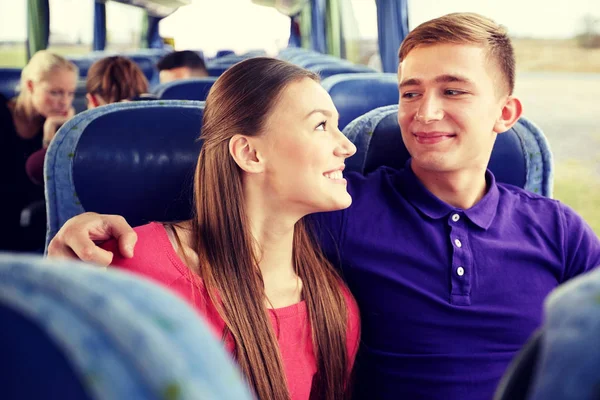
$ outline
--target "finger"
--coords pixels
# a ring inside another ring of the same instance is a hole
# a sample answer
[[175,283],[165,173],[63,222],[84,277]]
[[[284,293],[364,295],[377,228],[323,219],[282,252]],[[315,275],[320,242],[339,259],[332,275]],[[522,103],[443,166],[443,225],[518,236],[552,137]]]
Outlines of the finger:
[[77,260],[81,259],[82,260],[95,263],[101,265],[106,266],[110,264],[113,258],[113,254],[98,247],[91,241],[92,247],[89,246],[89,243],[80,243],[85,242],[75,237],[71,238],[66,242],[61,236],[56,236],[50,243],[48,247],[48,252],[47,256],[50,258]]
[[126,258],[132,258],[134,254],[134,248],[137,241],[137,234],[122,216],[107,216],[108,227],[110,231],[111,236],[115,238],[118,242],[120,254]]
[[80,259],[84,261],[93,263],[104,266],[108,266],[113,260],[113,253],[99,247],[88,237],[76,235],[72,235],[66,238],[65,245],[66,247],[71,249],[74,254]]

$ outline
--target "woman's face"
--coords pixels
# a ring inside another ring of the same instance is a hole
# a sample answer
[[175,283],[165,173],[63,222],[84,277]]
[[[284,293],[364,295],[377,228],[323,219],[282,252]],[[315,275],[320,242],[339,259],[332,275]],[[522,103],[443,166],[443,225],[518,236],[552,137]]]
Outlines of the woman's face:
[[49,74],[45,80],[37,81],[28,81],[27,85],[31,95],[33,106],[37,113],[45,117],[54,116],[62,116],[66,115],[72,105],[75,93],[77,82],[77,76],[75,72],[64,69],[59,69]]
[[282,201],[281,206],[304,215],[316,212],[331,211],[347,208],[352,200],[346,189],[346,181],[342,175],[345,159],[356,152],[356,148],[342,133],[338,128],[338,113],[329,95],[320,84],[307,77],[288,85],[283,91],[266,121],[264,134],[257,138],[257,149],[265,160],[264,186],[270,196]]

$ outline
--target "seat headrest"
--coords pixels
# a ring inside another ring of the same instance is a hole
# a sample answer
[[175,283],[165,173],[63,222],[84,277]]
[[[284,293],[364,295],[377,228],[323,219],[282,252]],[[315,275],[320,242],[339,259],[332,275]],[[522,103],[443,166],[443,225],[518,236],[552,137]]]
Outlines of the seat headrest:
[[207,77],[203,78],[195,78],[182,80],[178,80],[162,84],[155,88],[154,92],[160,99],[167,100],[190,100],[205,101],[210,89],[216,80],[216,77]]
[[122,215],[133,226],[153,221],[183,220],[189,218],[192,207],[193,177],[201,144],[197,139],[200,135],[204,102],[159,100],[122,103],[116,103],[90,110],[77,115],[61,127],[48,150],[45,162],[46,194],[49,229],[47,243],[70,217],[86,211]]
[[[548,144],[541,130],[526,118],[521,118],[513,128],[499,135],[496,140],[488,167],[494,174],[498,182],[508,183],[547,197],[552,197],[552,172],[553,168],[552,157]],[[353,121],[344,129],[344,133],[357,147],[357,153],[346,161],[347,169],[367,174],[381,166],[386,166],[397,169],[402,169],[410,156],[403,142],[397,118],[398,106],[394,105],[379,108],[371,111]]]
[[35,399],[48,398],[74,400],[95,399],[247,399],[251,398],[230,358],[212,331],[196,311],[170,291],[148,280],[123,271],[113,269],[105,270],[79,262],[20,255],[0,254],[0,324],[2,331],[0,366],[0,384],[3,398]]
[[231,65],[214,65],[210,64],[212,65],[207,65],[206,69],[209,74],[210,77],[218,77],[224,73],[229,67]]
[[579,276],[558,287],[545,300],[545,310],[544,335],[533,381],[528,400],[563,400],[596,399],[600,398],[600,347],[597,342],[600,335],[600,267]]
[[332,99],[340,115],[338,127],[341,131],[353,120],[362,115],[376,108],[391,105],[398,104],[399,96],[398,83],[396,74],[372,73],[361,73],[359,74],[344,74],[334,75],[323,80],[322,85],[328,92]]
[[20,82],[21,73],[21,69],[15,68],[0,68],[0,94],[9,99],[17,95],[17,88]]
[[330,64],[326,65],[317,65],[308,69],[318,74],[321,78],[323,80],[331,76],[339,74],[364,73],[371,73],[378,72],[366,66],[358,65],[333,65]]

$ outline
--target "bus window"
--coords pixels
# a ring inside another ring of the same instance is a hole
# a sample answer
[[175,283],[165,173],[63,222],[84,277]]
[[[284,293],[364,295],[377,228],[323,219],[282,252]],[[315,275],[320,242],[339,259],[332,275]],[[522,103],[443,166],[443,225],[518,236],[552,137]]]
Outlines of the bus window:
[[173,38],[177,50],[192,49],[202,50],[206,56],[213,57],[219,49],[231,49],[239,55],[251,50],[264,50],[270,55],[276,55],[281,48],[287,47],[290,28],[290,18],[280,13],[274,8],[256,5],[247,0],[221,0],[196,2],[188,6],[181,7],[176,12],[162,20],[159,26],[161,36]]
[[107,36],[106,47],[106,52],[118,52],[135,50],[140,48],[143,22],[145,17],[145,11],[140,8],[112,1],[108,1],[106,5]]
[[[50,14],[50,34],[48,44],[48,50],[61,55],[68,55],[87,54],[92,50],[93,30],[89,27],[93,25],[93,2],[82,1],[78,0],[49,0]],[[77,14],[77,18],[72,17]]]
[[377,10],[375,1],[353,0],[347,2],[341,2],[340,6],[342,17],[342,32],[346,49],[345,58],[355,63],[367,65],[379,71],[382,70],[378,46]]
[[26,0],[12,0],[10,1],[0,1],[0,16],[2,16],[2,21],[0,24],[0,67],[23,67],[26,62],[26,50],[25,45],[27,34],[26,24],[24,22],[27,18],[27,13]]

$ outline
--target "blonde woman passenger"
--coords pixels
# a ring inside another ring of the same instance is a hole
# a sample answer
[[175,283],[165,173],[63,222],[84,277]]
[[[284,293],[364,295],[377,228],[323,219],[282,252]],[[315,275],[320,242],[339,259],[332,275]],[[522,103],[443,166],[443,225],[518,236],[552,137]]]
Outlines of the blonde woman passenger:
[[75,114],[72,104],[77,83],[78,69],[74,64],[62,57],[45,50],[36,53],[22,70],[19,95],[9,100],[0,94],[0,195],[2,199],[0,210],[0,250],[24,251],[32,250],[31,238],[20,228],[20,218],[21,210],[31,203],[43,199],[43,191],[30,182],[25,171],[25,164],[28,157],[51,140],[60,126]]

